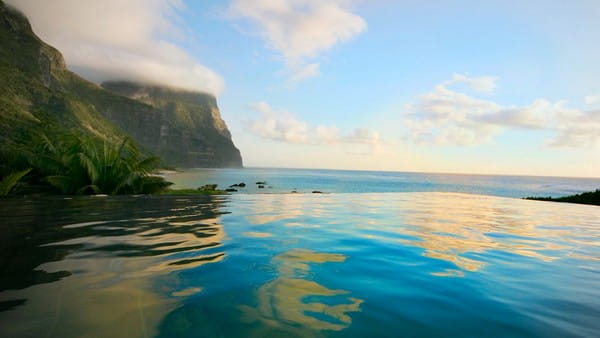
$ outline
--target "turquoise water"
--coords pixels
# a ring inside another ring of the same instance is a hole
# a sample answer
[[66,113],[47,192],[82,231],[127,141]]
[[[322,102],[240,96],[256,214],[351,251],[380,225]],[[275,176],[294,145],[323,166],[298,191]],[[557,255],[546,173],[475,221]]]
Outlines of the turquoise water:
[[420,192],[414,193],[282,194],[240,194],[228,196],[162,197],[97,197],[33,199],[5,199],[0,201],[0,337],[308,337],[317,336],[361,337],[400,336],[423,337],[599,337],[600,333],[600,207],[535,201],[460,193]]
[[[239,193],[288,193],[295,190],[301,193],[309,193],[315,190],[332,193],[398,192],[458,192],[509,197],[548,196],[556,197],[590,191],[600,188],[600,178],[575,178],[520,176],[501,176],[454,174],[438,174],[393,172],[299,169],[244,168],[246,169],[195,169],[177,173],[172,172],[165,175],[168,180],[175,183],[175,188],[196,188],[205,184],[217,184],[223,189],[233,184],[242,182],[246,183],[247,187],[239,189]],[[266,189],[258,189],[255,182],[267,181]]]

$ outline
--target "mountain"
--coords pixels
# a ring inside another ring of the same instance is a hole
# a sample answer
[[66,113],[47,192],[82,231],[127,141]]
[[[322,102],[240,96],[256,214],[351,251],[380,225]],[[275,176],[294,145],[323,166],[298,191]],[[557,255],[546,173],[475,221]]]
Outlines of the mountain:
[[109,138],[120,138],[125,134],[108,121],[88,102],[71,93],[68,87],[75,86],[87,87],[92,91],[97,90],[97,86],[68,71],[62,56],[56,49],[46,44],[34,35],[26,18],[21,14],[7,7],[0,0],[0,126],[2,130],[0,140],[5,144],[26,139],[32,131],[45,130],[79,128]]
[[146,151],[161,157],[167,165],[179,167],[242,167],[242,161],[240,153],[233,143],[225,122],[221,119],[215,97],[208,94],[123,82],[106,82],[104,88],[86,80],[67,69],[63,56],[58,50],[45,43],[34,34],[26,17],[18,11],[8,7],[0,0],[0,129],[0,145],[7,145],[26,141],[33,134],[40,131],[48,133],[74,129],[115,141],[128,135]]
[[[215,97],[209,94],[175,89],[160,86],[148,85],[120,81],[118,82],[104,82],[101,87],[115,94],[130,98],[148,105],[162,112],[166,121],[171,124],[161,126],[160,133],[162,140],[172,152],[168,157],[172,163],[192,164],[202,167],[211,167],[216,165],[222,167],[240,167],[242,162],[240,153],[232,142],[230,133],[220,114]],[[126,130],[132,135],[142,137],[147,133],[144,129],[132,127]],[[187,149],[186,152],[174,152],[175,149]],[[116,116],[115,121],[120,121],[120,117]]]

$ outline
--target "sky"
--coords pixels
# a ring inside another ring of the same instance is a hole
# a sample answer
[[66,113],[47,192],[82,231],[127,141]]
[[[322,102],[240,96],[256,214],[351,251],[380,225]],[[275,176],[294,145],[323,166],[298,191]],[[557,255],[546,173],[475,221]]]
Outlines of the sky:
[[168,0],[8,0],[28,16],[37,35],[63,52],[69,68],[93,81],[130,80],[167,85],[188,90],[206,91],[214,94],[246,166],[527,175],[600,177],[600,19],[600,1],[510,0],[209,0],[198,1]]

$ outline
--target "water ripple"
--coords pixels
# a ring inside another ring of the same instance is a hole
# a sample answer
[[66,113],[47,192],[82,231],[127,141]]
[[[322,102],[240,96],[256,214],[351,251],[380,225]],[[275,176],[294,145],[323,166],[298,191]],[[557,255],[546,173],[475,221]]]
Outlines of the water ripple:
[[0,206],[0,268],[0,325],[2,336],[40,336],[80,337],[93,333],[98,336],[362,336],[563,336],[594,337],[600,334],[596,319],[600,317],[600,208],[596,207],[452,193],[379,193],[375,194],[271,195],[252,195],[180,197],[143,197],[3,200]]

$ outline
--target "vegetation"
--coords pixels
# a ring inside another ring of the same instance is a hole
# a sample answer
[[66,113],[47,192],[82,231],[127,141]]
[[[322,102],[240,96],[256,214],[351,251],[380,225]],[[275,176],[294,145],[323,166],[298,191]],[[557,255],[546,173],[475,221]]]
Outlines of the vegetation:
[[[24,191],[29,192],[43,192],[73,195],[78,194],[142,194],[157,193],[167,188],[171,183],[156,175],[160,165],[160,158],[143,155],[129,138],[124,138],[121,142],[116,143],[83,134],[61,133],[51,137],[41,133],[32,143],[14,147],[10,150],[3,149],[0,153],[2,157],[4,177],[1,182],[6,182],[6,195],[10,192],[16,182],[30,172]],[[26,172],[6,173],[7,169],[18,170],[24,166],[30,168]]]
[[550,201],[559,202],[563,202],[583,204],[596,205],[600,205],[600,189],[597,190],[569,196],[556,198],[548,197],[528,197],[525,199],[532,200]]
[[[95,108],[97,103],[79,95],[72,88],[95,88],[98,93],[105,93],[95,85],[80,78],[66,69],[61,53],[40,40],[32,31],[26,18],[0,1],[0,130],[0,147],[3,152],[14,151],[17,144],[31,143],[32,136],[44,132],[48,134],[63,133],[75,129],[82,133],[90,135],[101,135],[105,138],[118,143],[126,134]],[[128,112],[127,107],[120,107],[120,111]],[[7,172],[0,172],[0,177],[6,176]]]
[[159,192],[171,184],[154,175],[159,164],[158,158],[144,156],[116,125],[98,110],[98,106],[113,111],[140,111],[144,113],[151,107],[110,93],[68,71],[60,52],[40,40],[32,31],[27,19],[21,14],[7,7],[0,1],[0,102],[0,163],[0,195],[40,193],[83,194],[130,194]]
[[7,196],[19,182],[21,179],[31,171],[31,169],[27,169],[19,172],[12,173],[4,177],[0,182],[0,196]]

